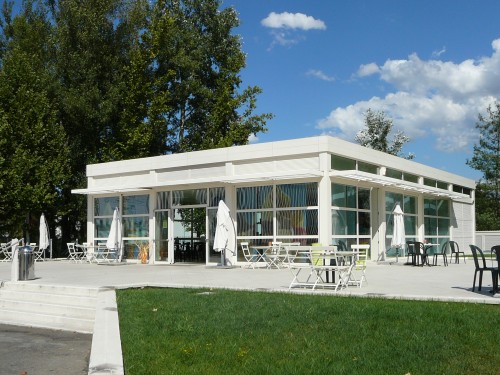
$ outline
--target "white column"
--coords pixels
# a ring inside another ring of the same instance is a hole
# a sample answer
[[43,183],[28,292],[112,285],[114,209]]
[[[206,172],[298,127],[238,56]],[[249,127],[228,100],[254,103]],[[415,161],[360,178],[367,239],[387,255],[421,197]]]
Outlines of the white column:
[[376,230],[376,234],[373,239],[372,246],[371,256],[371,260],[386,260],[386,235],[387,227],[385,211],[385,196],[386,190],[384,187],[376,188],[377,192],[373,195],[376,196],[376,208],[377,212],[378,228],[372,228],[372,230]]
[[320,181],[319,186],[318,199],[319,211],[318,216],[319,226],[318,230],[319,242],[325,246],[331,244],[332,240],[332,235],[331,230],[332,226],[331,201],[331,182],[329,174],[331,167],[331,156],[327,153],[322,153],[319,155],[320,169],[323,173],[323,176]]

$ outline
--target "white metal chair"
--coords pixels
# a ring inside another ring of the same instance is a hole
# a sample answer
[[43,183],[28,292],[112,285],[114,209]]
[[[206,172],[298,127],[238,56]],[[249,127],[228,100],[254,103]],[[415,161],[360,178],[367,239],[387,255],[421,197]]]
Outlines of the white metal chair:
[[281,248],[281,242],[272,242],[272,245],[267,249],[263,255],[263,259],[264,259],[267,265],[267,268],[271,268],[275,267],[279,269],[281,266],[280,262],[281,258],[280,250]]
[[370,245],[366,244],[362,244],[358,245],[354,244],[350,246],[352,250],[357,252],[355,260],[355,264],[352,271],[350,279],[350,283],[361,287],[363,282],[367,282],[366,275],[367,257],[367,253]]
[[70,262],[73,261],[76,263],[82,262],[82,259],[83,253],[81,250],[77,250],[75,243],[67,243],[67,244],[69,255]]
[[240,244],[241,246],[243,255],[247,263],[247,267],[250,268],[255,269],[255,265],[256,265],[260,257],[254,254],[251,254],[248,242],[241,242]]
[[1,262],[8,262],[12,260],[12,248],[11,244],[3,243],[1,243],[0,246],[0,254],[2,255],[0,261]]
[[35,257],[35,261],[44,261],[44,249],[40,249],[37,245],[36,243],[30,243],[29,245],[32,249],[34,257]]

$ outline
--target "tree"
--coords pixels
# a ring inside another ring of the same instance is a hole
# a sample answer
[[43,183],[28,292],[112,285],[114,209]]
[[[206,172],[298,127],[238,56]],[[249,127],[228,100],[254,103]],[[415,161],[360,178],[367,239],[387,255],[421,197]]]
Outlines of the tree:
[[488,106],[486,116],[479,114],[476,126],[480,133],[479,143],[474,145],[473,156],[471,159],[467,160],[467,164],[473,168],[483,173],[483,179],[479,183],[477,187],[476,196],[477,200],[476,205],[477,230],[500,230],[500,102],[496,101],[493,105]]
[[404,157],[401,152],[403,145],[409,141],[409,137],[406,136],[400,131],[395,132],[391,143],[388,139],[393,127],[393,123],[392,119],[386,117],[385,113],[382,111],[375,112],[370,109],[368,109],[365,115],[365,128],[357,133],[355,140],[357,142],[363,146],[384,152],[393,155],[403,157],[409,160],[413,159],[414,155],[411,153]]
[[0,87],[0,219],[2,234],[19,237],[38,233],[38,219],[43,211],[51,219],[59,216],[57,201],[60,199],[61,187],[69,177],[69,151],[64,130],[58,121],[52,99],[54,86],[50,66],[50,27],[43,12],[39,9],[28,7],[23,15],[2,26],[9,31],[5,34],[6,48],[1,55]]
[[[49,133],[52,150],[58,150],[60,158],[46,156],[45,163],[53,163],[55,198],[46,200],[54,209],[53,218],[62,231],[61,243],[85,239],[86,197],[72,194],[70,190],[86,186],[86,164],[243,144],[247,143],[250,135],[266,131],[265,125],[271,114],[255,114],[257,96],[261,91],[259,87],[242,88],[240,73],[246,64],[240,38],[232,32],[239,23],[235,10],[231,8],[222,9],[222,0],[87,0],[24,0],[19,14],[12,18],[12,3],[4,0],[0,38],[0,87],[4,100],[0,102],[0,131],[5,137],[4,142],[15,142],[15,136],[32,141],[23,149],[31,151],[42,130]],[[20,168],[39,163],[33,152],[26,152],[15,161],[6,151],[0,157],[3,168],[0,183],[16,177]],[[26,202],[37,208],[43,199],[34,194],[25,194]],[[16,195],[0,200],[0,209],[16,201]],[[13,215],[12,220],[22,226],[23,219]]]
[[257,87],[248,87],[240,92],[241,79],[240,72],[245,67],[245,56],[242,50],[240,37],[232,34],[232,30],[240,24],[236,12],[232,7],[220,10],[221,0],[186,0],[182,1],[160,0],[155,2],[150,12],[150,20],[142,38],[145,56],[152,57],[148,64],[153,86],[150,92],[154,94],[148,112],[148,116],[151,126],[163,128],[165,152],[182,152],[244,144],[248,143],[249,135],[265,131],[266,120],[273,118],[271,114],[254,115],[256,96],[262,91]]

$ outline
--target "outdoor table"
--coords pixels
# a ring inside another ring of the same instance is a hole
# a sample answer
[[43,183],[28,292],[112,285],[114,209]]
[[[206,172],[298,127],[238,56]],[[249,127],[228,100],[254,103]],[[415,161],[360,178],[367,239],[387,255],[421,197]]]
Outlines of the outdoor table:
[[272,247],[268,245],[258,245],[256,246],[250,246],[250,248],[256,251],[256,254],[258,257],[255,263],[257,263],[261,261],[265,262],[267,267],[267,262],[265,258],[265,255],[267,251]]
[[422,254],[422,263],[423,265],[425,259],[425,263],[427,266],[431,266],[430,262],[429,264],[429,260],[428,251],[433,247],[439,247],[439,244],[435,243],[424,243],[424,248],[425,254]]

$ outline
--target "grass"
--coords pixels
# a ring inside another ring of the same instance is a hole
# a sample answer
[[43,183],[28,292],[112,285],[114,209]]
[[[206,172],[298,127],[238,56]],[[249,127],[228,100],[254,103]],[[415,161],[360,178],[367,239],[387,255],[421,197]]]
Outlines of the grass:
[[146,288],[140,289],[117,290],[117,298],[124,363],[126,375],[155,374],[427,374],[497,374],[500,367],[500,309],[498,305],[411,301],[295,294],[198,289],[166,289]]

